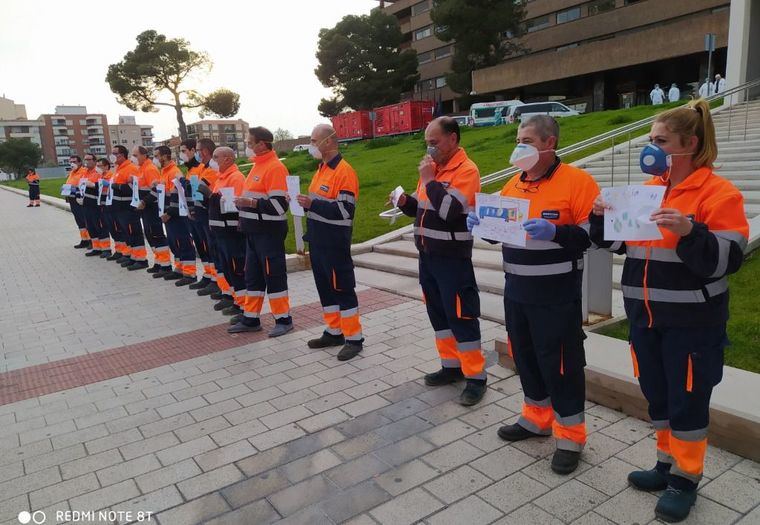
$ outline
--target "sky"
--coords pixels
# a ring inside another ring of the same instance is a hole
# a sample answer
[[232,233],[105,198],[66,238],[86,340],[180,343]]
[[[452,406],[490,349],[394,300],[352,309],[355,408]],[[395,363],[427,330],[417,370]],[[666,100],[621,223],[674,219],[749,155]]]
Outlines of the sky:
[[[137,35],[146,29],[154,29],[170,38],[185,38],[193,50],[206,51],[214,64],[211,72],[199,79],[194,87],[203,93],[224,87],[240,94],[240,111],[235,118],[242,118],[250,124],[289,130],[294,136],[309,134],[314,125],[325,120],[316,109],[320,99],[330,95],[330,91],[322,86],[313,72],[318,63],[315,57],[319,28],[334,26],[346,14],[366,14],[379,3],[375,0],[257,0],[220,2],[191,0],[131,0],[125,3],[108,3],[80,0],[57,2],[34,0],[1,0],[0,29],[0,94],[26,106],[28,118],[35,119],[42,113],[53,113],[56,105],[86,105],[89,113],[105,113],[110,123],[117,123],[119,115],[136,115],[138,124],[153,124],[155,140],[162,140],[177,134],[177,122],[173,108],[163,107],[156,113],[134,112],[119,104],[105,81],[108,66],[121,60],[127,51],[134,49]],[[186,124],[198,120],[198,114],[188,109],[184,115]]]

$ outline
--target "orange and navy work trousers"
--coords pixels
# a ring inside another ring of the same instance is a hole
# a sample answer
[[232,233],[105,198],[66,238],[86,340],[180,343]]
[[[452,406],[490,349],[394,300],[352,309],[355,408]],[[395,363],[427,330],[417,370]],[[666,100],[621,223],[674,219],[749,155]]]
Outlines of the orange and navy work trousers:
[[325,324],[325,332],[332,335],[343,335],[346,341],[350,343],[359,344],[363,343],[363,338],[358,309],[358,299],[355,292],[355,284],[354,267],[350,252],[350,246],[316,245],[312,241],[309,252],[313,275],[322,307]]
[[651,328],[632,325],[630,329],[631,351],[634,375],[638,377],[641,389],[649,404],[649,414],[657,434],[657,470],[669,470],[669,483],[679,490],[694,490],[701,479],[707,444],[707,432],[709,421],[709,406],[712,389],[722,380],[724,349],[728,343],[725,324],[713,326],[687,327],[678,328],[658,327]]
[[94,204],[83,206],[86,221],[86,225],[92,244],[93,251],[110,251],[111,246],[108,231],[102,211],[98,205]]
[[116,209],[116,218],[119,228],[123,233],[127,251],[126,255],[130,257],[133,261],[141,262],[147,260],[147,252],[145,246],[145,240],[140,220],[140,216],[137,211],[130,207],[129,209]]
[[214,250],[216,254],[217,283],[224,296],[231,297],[237,306],[243,309],[246,297],[245,276],[246,252],[246,237],[242,233],[226,231],[218,231],[214,234]]
[[421,252],[419,258],[419,278],[429,318],[435,333],[435,341],[443,368],[460,368],[467,379],[486,380],[485,362],[481,347],[481,338],[479,322],[480,310],[479,295],[471,259],[439,256]]
[[208,213],[206,209],[195,206],[193,209],[193,218],[189,220],[189,229],[192,236],[197,254],[202,263],[203,269],[203,278],[210,280],[214,277],[215,269],[215,264],[212,256],[209,236]]
[[153,252],[155,264],[167,270],[171,268],[171,255],[164,229],[163,223],[158,215],[158,208],[154,205],[149,205],[140,213],[145,236],[146,239]]
[[287,274],[284,242],[286,234],[265,232],[246,234],[246,249],[245,272],[246,295],[243,305],[246,324],[255,325],[260,323],[260,314],[263,306],[265,294],[268,294],[270,309],[276,323],[288,325],[291,321],[287,279]]
[[515,361],[524,394],[524,401],[518,424],[524,428],[538,434],[554,436],[557,448],[580,452],[586,444],[586,434],[584,407],[585,397],[585,354],[583,344],[585,337],[582,327],[582,308],[580,300],[556,304],[533,305],[511,301],[505,296],[505,318],[508,335],[508,349]]
[[75,197],[70,197],[68,200],[70,205],[70,209],[75,220],[78,230],[79,230],[80,240],[86,241],[90,239],[89,233],[87,229],[84,206],[77,203]]
[[172,216],[166,223],[167,240],[172,253],[174,256],[174,269],[177,273],[181,273],[185,277],[194,278],[196,275],[196,265],[195,250],[189,228],[189,221],[187,217],[177,216]]

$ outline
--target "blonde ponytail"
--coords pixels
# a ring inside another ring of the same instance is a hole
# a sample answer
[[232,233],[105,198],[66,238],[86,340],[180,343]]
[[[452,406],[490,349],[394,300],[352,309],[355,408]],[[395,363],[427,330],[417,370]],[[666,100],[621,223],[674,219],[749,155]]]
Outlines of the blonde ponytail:
[[672,108],[656,116],[655,122],[664,123],[670,132],[680,135],[681,143],[685,145],[689,138],[695,135],[698,139],[698,145],[692,161],[696,167],[707,167],[712,168],[718,154],[715,129],[708,102],[701,98],[689,102],[685,107]]

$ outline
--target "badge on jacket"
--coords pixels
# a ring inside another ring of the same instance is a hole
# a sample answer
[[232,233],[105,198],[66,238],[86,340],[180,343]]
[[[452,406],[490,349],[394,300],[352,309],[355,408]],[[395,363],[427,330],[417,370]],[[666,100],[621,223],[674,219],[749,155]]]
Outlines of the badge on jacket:
[[560,218],[560,212],[557,210],[543,210],[541,214],[541,218],[544,219],[552,220],[556,220]]
[[325,185],[321,185],[320,188],[321,191],[328,192],[329,190],[329,186]]

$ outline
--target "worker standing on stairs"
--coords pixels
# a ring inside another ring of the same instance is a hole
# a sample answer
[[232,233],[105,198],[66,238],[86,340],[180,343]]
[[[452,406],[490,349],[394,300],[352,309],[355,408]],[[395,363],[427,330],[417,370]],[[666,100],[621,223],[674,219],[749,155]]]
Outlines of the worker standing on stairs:
[[[502,250],[505,275],[504,306],[509,350],[516,363],[524,395],[522,412],[516,423],[499,428],[498,435],[509,442],[553,434],[557,447],[551,463],[552,470],[559,474],[569,474],[577,468],[586,437],[584,408],[585,396],[585,360],[581,297],[582,291],[583,253],[591,244],[588,233],[588,210],[599,192],[598,185],[587,172],[562,162],[556,155],[559,139],[559,127],[555,119],[546,115],[538,115],[521,123],[510,162],[523,171],[507,182],[501,192],[502,196],[530,200],[529,219],[522,224],[528,236],[525,247],[504,244]],[[468,229],[479,222],[477,214],[468,215]]]
[[460,131],[457,121],[449,117],[441,117],[432,121],[425,130],[427,153],[420,163],[418,169],[420,175],[416,191],[413,195],[402,194],[398,202],[399,209],[405,214],[415,218],[414,229],[415,243],[419,253],[419,278],[429,318],[435,333],[435,339],[442,366],[441,370],[425,375],[425,383],[430,386],[440,386],[466,379],[466,386],[460,396],[460,403],[469,407],[481,401],[486,392],[487,375],[485,369],[485,361],[481,348],[479,293],[472,264],[473,238],[466,225],[467,214],[475,206],[475,194],[481,190],[479,170],[460,145]]
[[711,391],[722,379],[724,347],[728,344],[726,329],[729,299],[727,276],[740,269],[749,234],[741,193],[732,183],[714,173],[713,165],[718,153],[714,126],[707,101],[696,100],[681,108],[672,109],[658,115],[651,128],[650,143],[641,152],[640,161],[642,172],[655,176],[645,184],[666,187],[662,206],[649,217],[659,226],[663,236],[661,240],[616,242],[604,241],[603,214],[607,206],[600,197],[594,202],[590,217],[592,238],[597,245],[626,255],[621,282],[626,313],[629,320],[633,371],[649,404],[649,412],[657,437],[657,462],[652,470],[631,472],[627,479],[636,488],[649,491],[664,490],[655,508],[657,517],[670,523],[686,519],[696,499],[696,490],[701,479],[707,443]]
[[309,196],[298,195],[297,200],[307,213],[307,233],[303,239],[310,243],[309,255],[316,286],[322,307],[326,329],[321,336],[306,343],[311,348],[323,348],[343,345],[337,356],[338,360],[345,361],[354,357],[363,350],[363,339],[358,308],[358,299],[355,292],[355,279],[353,261],[351,257],[351,242],[355,212],[359,191],[357,174],[340,153],[335,129],[326,124],[320,124],[312,130],[309,154],[321,161],[309,187]]

